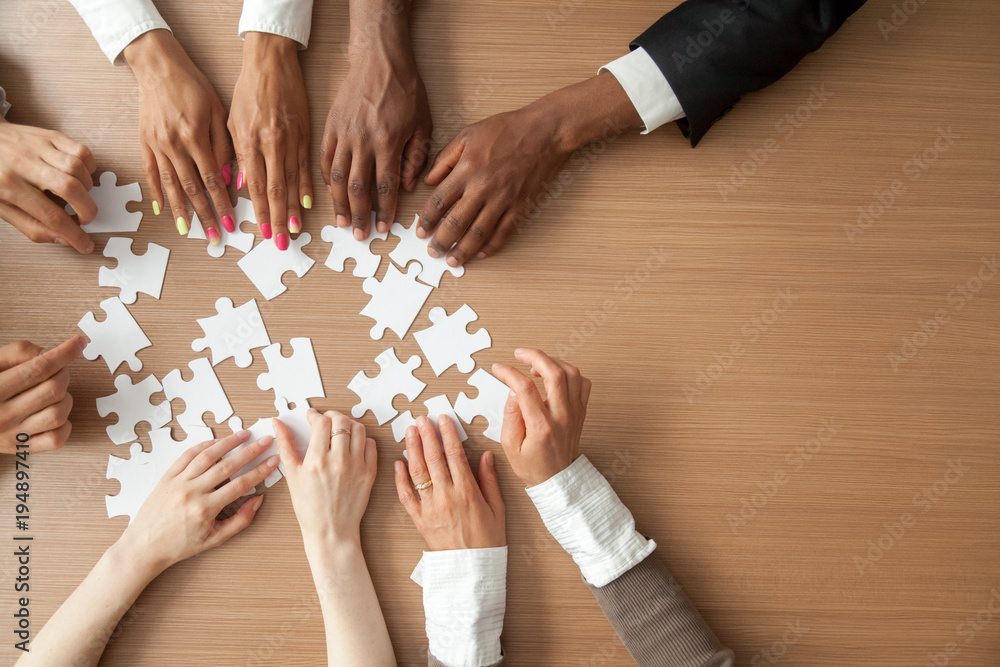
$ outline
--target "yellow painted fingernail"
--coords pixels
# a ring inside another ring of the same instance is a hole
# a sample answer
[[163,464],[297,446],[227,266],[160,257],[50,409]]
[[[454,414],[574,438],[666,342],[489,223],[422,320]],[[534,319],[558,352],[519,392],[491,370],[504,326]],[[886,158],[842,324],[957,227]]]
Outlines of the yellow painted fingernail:
[[312,203],[311,197],[308,195],[304,195],[302,198],[302,204],[305,209],[311,209]]
[[152,206],[154,214],[155,215],[160,215],[160,208],[159,204],[157,200],[153,200],[152,202]]
[[179,234],[183,236],[188,234],[189,229],[188,225],[186,221],[183,216],[178,216],[176,220],[176,226]]

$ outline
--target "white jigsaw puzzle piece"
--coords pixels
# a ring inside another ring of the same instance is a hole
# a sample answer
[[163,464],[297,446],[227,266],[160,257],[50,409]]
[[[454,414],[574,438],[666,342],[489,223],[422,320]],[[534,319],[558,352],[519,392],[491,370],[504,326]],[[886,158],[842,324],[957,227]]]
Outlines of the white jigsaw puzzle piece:
[[147,294],[156,299],[160,298],[161,291],[169,256],[169,249],[150,242],[144,255],[134,255],[131,249],[134,240],[116,236],[108,241],[103,252],[105,257],[118,259],[118,264],[114,269],[104,266],[99,269],[98,284],[103,287],[120,287],[119,297],[125,305],[136,302],[138,291]]
[[471,354],[491,347],[491,337],[486,329],[481,328],[474,334],[468,333],[466,326],[479,318],[472,308],[466,304],[449,317],[444,308],[436,307],[429,312],[429,317],[434,324],[428,328],[417,332],[413,335],[435,374],[439,376],[448,368],[454,364],[461,373],[470,373],[476,366]]
[[127,362],[129,367],[133,372],[141,370],[142,363],[137,356],[138,351],[152,345],[119,297],[114,297],[101,302],[100,307],[107,313],[104,321],[98,322],[92,312],[88,312],[78,323],[78,327],[90,338],[90,343],[83,349],[83,356],[89,360],[96,360],[98,356],[102,356],[113,374],[122,362]]
[[[80,226],[87,233],[115,233],[134,232],[138,230],[143,216],[141,211],[129,212],[125,206],[130,202],[142,202],[142,195],[140,186],[137,182],[121,186],[117,186],[117,177],[113,172],[107,171],[99,176],[99,184],[88,191],[98,208],[98,213],[90,223]],[[67,204],[65,208],[70,215],[75,215],[72,205]]]
[[283,399],[289,404],[299,405],[306,404],[309,398],[325,398],[325,394],[311,340],[307,338],[292,338],[290,342],[293,352],[290,358],[281,355],[281,343],[275,343],[263,349],[263,355],[268,367],[268,372],[258,375],[257,386],[264,391],[273,390],[277,399]]
[[[424,401],[427,411],[427,416],[434,425],[440,439],[441,435],[438,423],[439,416],[446,415],[454,422],[460,441],[465,442],[468,437],[447,395],[442,394]],[[398,442],[404,441],[407,427],[416,424],[416,420],[410,411],[406,411],[394,419],[391,426],[394,438]]]
[[182,399],[185,404],[185,411],[177,416],[177,422],[189,434],[193,428],[206,427],[203,417],[204,412],[212,412],[216,423],[222,423],[233,414],[233,410],[208,358],[198,358],[187,364],[194,376],[191,381],[183,381],[180,369],[171,370],[164,378],[162,383],[167,400]]
[[106,478],[118,480],[121,487],[118,495],[106,495],[106,508],[110,519],[116,516],[128,516],[130,525],[140,508],[168,469],[179,456],[190,447],[213,438],[212,430],[205,428],[193,430],[183,442],[173,441],[170,428],[162,428],[149,432],[153,450],[149,453],[143,452],[141,443],[133,443],[130,448],[130,458],[126,459],[115,456],[109,456]]
[[206,335],[202,338],[195,339],[191,345],[193,351],[202,351],[207,347],[211,348],[213,366],[232,356],[237,366],[243,368],[252,364],[251,350],[272,344],[270,340],[255,300],[255,298],[234,309],[232,300],[227,297],[221,297],[215,302],[216,315],[196,320]]
[[465,267],[452,267],[448,265],[446,256],[435,258],[428,255],[427,248],[431,238],[421,239],[416,236],[418,225],[419,215],[416,215],[412,224],[407,228],[398,222],[393,224],[390,229],[391,233],[401,239],[396,247],[389,253],[389,257],[398,265],[405,268],[410,262],[419,262],[421,267],[417,277],[422,281],[436,287],[440,286],[440,281],[445,271],[449,272],[457,278],[463,276],[465,271]]
[[282,277],[285,272],[292,271],[300,278],[308,272],[315,262],[303,252],[302,248],[310,242],[311,238],[310,234],[304,232],[290,242],[289,248],[285,251],[278,250],[275,242],[262,242],[237,262],[239,266],[266,299],[269,300],[285,292],[287,288],[282,282]]
[[375,278],[364,279],[363,290],[372,297],[360,314],[374,319],[376,323],[370,330],[371,338],[377,340],[383,338],[386,328],[394,331],[400,339],[404,337],[429,296],[434,287],[416,281],[416,274],[420,272],[417,266],[411,265],[405,275],[394,266],[390,264],[381,283]]
[[421,358],[416,355],[411,356],[405,364],[400,362],[393,348],[389,348],[378,355],[375,360],[380,368],[380,374],[374,378],[369,378],[363,371],[359,371],[348,385],[349,389],[358,395],[361,401],[352,408],[352,416],[357,419],[364,415],[366,411],[371,410],[379,426],[398,414],[392,403],[395,396],[402,393],[412,402],[427,385],[415,377],[412,372],[421,365]]
[[387,232],[377,232],[375,225],[375,213],[373,210],[369,237],[363,241],[358,241],[353,237],[353,227],[342,228],[330,225],[324,227],[321,234],[322,240],[332,244],[330,252],[325,262],[325,266],[337,272],[343,272],[345,268],[345,259],[353,258],[355,264],[353,271],[354,276],[363,278],[374,277],[381,262],[381,255],[373,254],[370,248],[372,241],[376,239],[383,240],[387,239]]
[[[245,429],[250,433],[250,438],[222,458],[226,458],[235,454],[261,438],[267,436],[274,437],[274,431],[271,418],[259,419],[255,423]],[[277,455],[276,443],[272,442],[271,446],[231,476],[231,480],[248,472],[272,455]],[[264,479],[264,486],[269,488],[281,479],[283,473],[277,468]],[[229,426],[234,434],[244,429],[240,417],[234,416],[229,421]]]
[[107,427],[107,433],[114,444],[119,445],[134,441],[137,437],[134,427],[140,422],[148,422],[151,430],[163,427],[172,417],[170,402],[166,400],[158,404],[151,404],[149,399],[153,394],[162,390],[160,382],[152,374],[134,385],[128,375],[120,375],[115,378],[116,393],[96,399],[98,414],[104,418],[114,411],[118,416],[118,422]]
[[[229,232],[219,225],[220,241],[218,245],[206,244],[207,251],[210,256],[217,258],[224,256],[227,245],[233,247],[245,254],[252,249],[255,239],[254,233],[242,231],[241,226],[244,222],[256,223],[256,218],[250,199],[240,197],[234,207],[236,217],[235,222],[235,231]],[[207,238],[202,224],[196,212],[192,218],[187,238],[206,240]]]
[[460,393],[455,403],[455,411],[467,424],[471,424],[475,417],[480,416],[485,417],[488,422],[488,428],[482,433],[487,437],[496,442],[500,442],[505,403],[510,392],[509,387],[485,370],[479,368],[468,380],[468,384],[479,389],[479,395],[474,399],[470,399],[464,392]]

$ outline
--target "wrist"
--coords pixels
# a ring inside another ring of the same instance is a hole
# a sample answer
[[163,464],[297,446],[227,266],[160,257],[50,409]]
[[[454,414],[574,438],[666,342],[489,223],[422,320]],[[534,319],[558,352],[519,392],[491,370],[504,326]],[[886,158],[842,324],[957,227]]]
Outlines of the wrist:
[[389,0],[382,7],[373,7],[366,1],[364,8],[358,9],[355,2],[351,5],[351,25],[348,52],[349,61],[353,64],[363,63],[373,59],[382,59],[390,63],[415,63],[410,37],[409,22],[410,3],[398,0]]
[[155,74],[166,70],[175,57],[178,50],[183,51],[173,34],[169,30],[161,29],[147,31],[140,35],[125,47],[122,53],[127,63],[137,78]]
[[243,67],[258,65],[266,61],[297,59],[298,49],[298,43],[292,39],[276,34],[254,31],[250,31],[245,34],[243,44]]
[[172,564],[167,559],[159,558],[151,554],[149,549],[137,548],[127,530],[105,553],[101,560],[107,564],[119,580],[135,584],[141,590]]

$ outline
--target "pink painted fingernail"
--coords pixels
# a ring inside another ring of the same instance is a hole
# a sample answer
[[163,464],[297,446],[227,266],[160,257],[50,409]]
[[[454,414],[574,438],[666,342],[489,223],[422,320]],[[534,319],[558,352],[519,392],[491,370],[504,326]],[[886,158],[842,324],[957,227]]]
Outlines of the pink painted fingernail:
[[288,225],[290,233],[298,233],[301,229],[301,225],[299,219],[295,216],[291,216],[288,221]]
[[261,223],[260,228],[264,239],[270,239],[272,236],[272,229],[270,223]]
[[224,215],[221,219],[222,224],[226,231],[230,233],[235,232],[235,225],[233,220],[229,215]]
[[237,177],[236,186],[237,190],[242,189],[244,182],[244,173],[240,170]]
[[206,230],[206,234],[210,245],[215,246],[219,245],[220,241],[220,236],[218,231],[213,227],[211,227]]
[[277,248],[281,251],[286,251],[289,246],[289,240],[288,236],[284,233],[279,233],[276,238],[275,241]]
[[222,176],[224,181],[227,186],[231,184],[231,166],[228,164],[224,164],[222,167]]

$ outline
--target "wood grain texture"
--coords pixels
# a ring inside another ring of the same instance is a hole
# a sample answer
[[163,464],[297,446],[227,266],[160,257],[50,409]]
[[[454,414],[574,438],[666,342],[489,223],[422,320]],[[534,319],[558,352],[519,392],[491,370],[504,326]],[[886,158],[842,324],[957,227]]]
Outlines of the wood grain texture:
[[[879,25],[895,7],[887,1],[867,3],[824,48],[766,91],[747,96],[693,151],[674,127],[593,147],[570,169],[574,180],[508,249],[456,280],[447,274],[425,307],[472,305],[493,337],[495,347],[476,356],[480,366],[507,359],[515,346],[530,345],[561,353],[595,380],[583,450],[607,476],[720,637],[750,665],[926,665],[952,641],[960,651],[948,664],[986,667],[1000,660],[1000,617],[983,610],[1000,605],[1000,277],[985,265],[999,250],[1000,4],[925,2],[901,28],[884,37]],[[284,482],[271,489],[254,525],[227,545],[168,570],[142,596],[104,655],[106,665],[316,665],[324,656],[321,620]],[[434,114],[438,148],[466,124],[590,75],[673,3],[431,0],[416,12],[415,43]],[[0,80],[14,106],[9,120],[55,128],[92,146],[100,166],[127,181],[141,180],[135,84],[129,69],[109,65],[68,3],[18,1],[0,5]],[[117,491],[104,477],[108,454],[126,454],[108,441],[93,399],[113,391],[113,379],[101,362],[73,364],[74,435],[65,450],[33,459],[32,621],[36,632],[126,525],[105,516],[103,496]],[[504,646],[511,665],[631,665],[570,560],[548,535],[502,455],[497,459],[509,516],[510,566]],[[319,189],[304,227],[317,238],[307,251],[321,263],[262,310],[273,341],[312,336],[328,396],[315,407],[347,409],[356,400],[345,385],[392,340],[371,341],[359,280],[324,269],[319,229],[333,220],[330,199]],[[49,346],[74,333],[78,318],[114,292],[96,286],[103,239],[93,257],[29,243],[4,224],[0,227],[1,343],[24,338]],[[233,249],[217,262],[152,214],[147,198],[139,240],[166,244],[173,252],[161,301],[142,296],[131,309],[155,345],[141,352],[144,373],[162,375],[196,356],[188,347],[219,294],[240,303],[256,294],[237,266]],[[423,543],[394,498],[391,467],[401,448],[367,417],[380,449],[379,475],[364,523],[364,544],[400,665],[421,665],[425,649],[419,588],[408,579]],[[240,64],[239,3],[157,2],[174,31],[228,104]],[[312,111],[315,166],[326,112],[345,73],[346,3],[316,3],[312,42],[302,56]],[[235,408],[247,422],[269,414],[269,398],[254,385],[264,365],[258,349],[251,370],[225,362],[217,369]],[[897,178],[907,189],[853,243],[844,230]],[[16,658],[10,637],[12,557],[4,555],[1,600],[4,662]],[[856,563],[905,512],[916,522],[861,573]],[[951,128],[956,140],[912,180],[904,166],[933,146],[940,128]],[[435,380],[425,366],[417,374],[431,385],[420,399],[466,388],[454,368]],[[4,524],[12,534],[13,474],[9,461],[0,464]],[[430,191],[424,187],[401,201],[399,218],[408,221]],[[890,361],[916,333],[917,352],[894,370]],[[770,139],[778,146],[759,167],[745,162]],[[917,332],[941,309],[947,318],[926,340]],[[825,88],[830,99],[805,112],[813,86]],[[965,471],[947,485],[949,461],[960,461]],[[410,338],[395,345],[401,355],[419,352]],[[497,446],[474,434],[471,451]],[[971,299],[955,296],[960,285],[979,289]],[[937,502],[916,500],[925,488]]]

